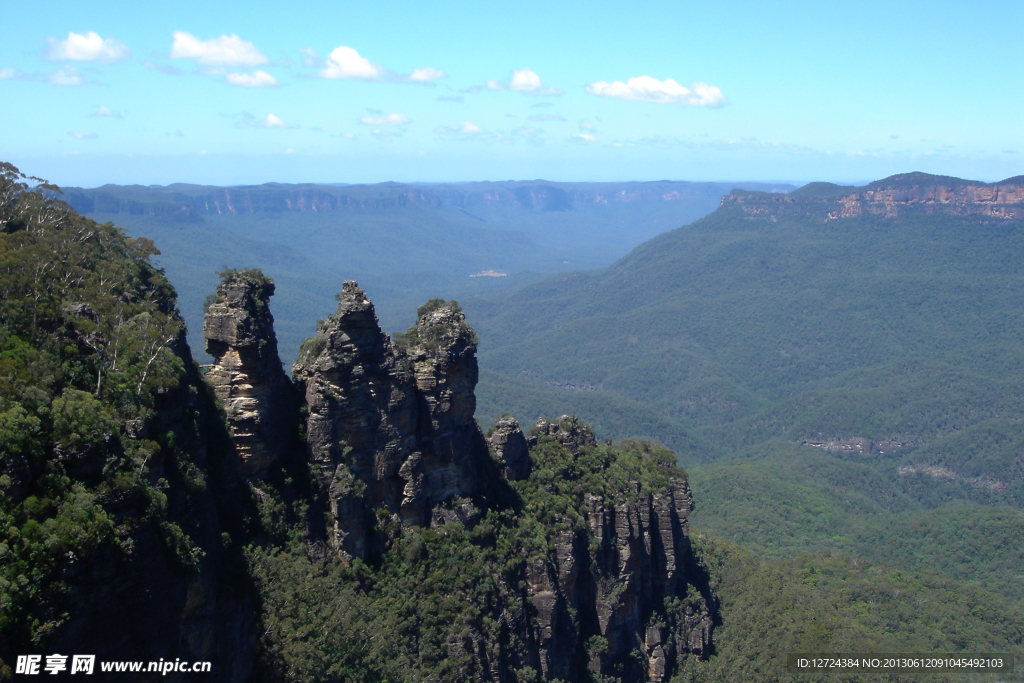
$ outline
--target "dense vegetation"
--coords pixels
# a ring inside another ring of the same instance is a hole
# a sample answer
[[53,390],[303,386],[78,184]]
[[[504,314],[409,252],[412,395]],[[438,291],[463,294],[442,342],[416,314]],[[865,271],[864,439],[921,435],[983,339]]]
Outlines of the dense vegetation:
[[[491,662],[512,662],[517,681],[542,681],[538,671],[528,665],[529,655],[522,633],[509,629],[509,614],[528,614],[524,589],[527,563],[552,559],[557,535],[566,532],[589,536],[586,497],[597,494],[611,501],[628,501],[639,495],[664,490],[669,477],[686,478],[669,450],[643,441],[586,446],[575,456],[551,436],[541,436],[530,454],[534,469],[528,480],[512,482],[502,501],[491,501],[478,520],[466,525],[454,518],[429,529],[402,527],[394,544],[372,563],[310,560],[301,529],[295,529],[284,547],[252,544],[246,553],[262,597],[261,629],[263,662],[256,668],[262,680],[431,681],[484,679],[471,653],[484,647]],[[267,524],[279,514],[280,507],[266,507]],[[456,509],[470,501],[455,500],[451,506]],[[682,601],[665,609],[684,610]],[[584,628],[575,614],[573,629]]]
[[151,528],[162,540],[171,562],[185,573],[198,567],[201,552],[169,513],[169,498],[188,499],[189,491],[205,488],[206,474],[194,464],[180,442],[184,432],[157,433],[152,422],[160,395],[180,386],[187,370],[183,325],[176,311],[174,289],[149,259],[158,253],[149,239],[129,239],[120,229],[79,216],[62,202],[46,196],[56,189],[0,163],[0,644],[0,676],[11,653],[38,651],[66,620],[75,598],[73,568],[126,558],[133,552],[128,528]]
[[[706,661],[688,658],[673,682],[791,680],[781,667],[786,652],[1021,652],[1024,647],[1024,514],[1021,510],[1019,297],[1015,284],[1022,263],[1016,223],[978,223],[969,235],[954,219],[910,217],[897,230],[881,219],[826,224],[797,220],[747,222],[728,211],[643,247],[608,271],[542,284],[508,301],[508,311],[467,306],[498,371],[482,374],[518,415],[592,413],[603,434],[657,436],[679,448],[697,499],[694,570],[714,591],[717,613],[713,655]],[[125,565],[142,554],[134,542],[149,533],[162,560],[177,576],[195,578],[211,566],[207,551],[223,553],[217,575],[258,612],[257,678],[267,681],[433,681],[480,678],[471,649],[513,662],[517,681],[541,681],[540,672],[524,664],[526,644],[503,624],[502,614],[522,612],[526,563],[550,556],[558,533],[587,534],[587,496],[623,502],[684,476],[672,451],[647,441],[626,439],[571,451],[544,435],[531,450],[532,474],[486,500],[451,502],[476,511],[465,524],[454,516],[433,528],[393,528],[394,541],[383,555],[349,565],[310,550],[311,477],[300,455],[223,505],[234,520],[223,529],[197,521],[198,496],[223,492],[216,463],[229,449],[221,416],[194,408],[205,400],[168,279],[153,264],[154,244],[75,214],[48,187],[4,164],[0,166],[0,677],[8,676],[13,653],[42,652],[63,626],[86,615],[97,579],[84,568]],[[868,453],[816,449],[795,442],[857,437],[876,442]],[[669,600],[661,617],[670,620],[687,606]],[[221,276],[256,276],[256,270],[225,270]],[[836,681],[892,679],[832,676]]]
[[[695,544],[720,599],[721,624],[716,630],[716,654],[707,661],[688,660],[674,683],[693,682],[738,683],[819,679],[820,673],[797,677],[785,670],[787,653],[1017,653],[1018,661],[1024,639],[1024,614],[1018,605],[1007,605],[1003,597],[927,572],[911,572],[835,554],[803,554],[790,559],[765,562],[729,542],[698,533]],[[993,674],[921,674],[897,675],[865,674],[827,674],[828,681],[993,681]],[[999,681],[1024,681],[1024,674],[1018,666],[1012,674],[999,674]]]

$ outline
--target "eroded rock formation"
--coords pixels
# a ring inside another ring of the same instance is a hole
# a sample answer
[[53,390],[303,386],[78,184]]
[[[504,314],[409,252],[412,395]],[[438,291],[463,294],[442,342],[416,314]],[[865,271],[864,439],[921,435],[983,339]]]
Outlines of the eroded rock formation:
[[527,441],[521,430],[518,422],[514,417],[506,415],[498,420],[488,438],[488,442],[497,459],[501,462],[505,477],[511,481],[517,481],[529,477],[530,467],[529,450]]
[[1019,176],[996,183],[983,183],[921,173],[909,173],[892,176],[862,187],[847,187],[823,183],[813,183],[787,195],[734,190],[722,203],[739,207],[750,217],[775,219],[783,215],[811,213],[826,221],[868,215],[893,217],[910,213],[941,213],[962,216],[978,216],[1002,220],[1018,219],[1024,216],[1024,177]]
[[[628,681],[665,681],[674,674],[683,654],[708,655],[712,622],[707,587],[694,573],[686,520],[694,505],[684,473],[674,468],[674,455],[652,454],[649,444],[628,442],[616,447],[598,444],[591,428],[572,416],[539,421],[526,436],[512,416],[500,418],[486,439],[475,422],[476,338],[457,303],[433,299],[419,309],[417,325],[393,340],[381,331],[371,302],[356,282],[347,281],[338,297],[338,308],[303,345],[292,375],[306,405],[306,454],[317,480],[308,530],[311,556],[375,562],[408,527],[431,527],[441,533],[448,522],[472,529],[495,504],[506,513],[522,514],[525,505],[547,506],[555,495],[565,501],[541,516],[541,527],[510,581],[495,596],[492,616],[505,636],[470,623],[466,642],[450,642],[451,655],[473,660],[473,668],[495,683],[516,680],[514,671],[532,669],[541,680],[586,681],[590,671]],[[211,305],[206,327],[208,346],[219,361],[209,375],[229,415],[245,472],[258,472],[273,455],[272,440],[260,426],[271,424],[266,407],[274,405],[276,348],[267,303],[272,287],[229,279],[217,290],[221,301]],[[602,477],[615,469],[615,482],[557,492],[564,483],[533,480],[563,465],[567,471]],[[662,472],[641,483],[625,472]],[[613,467],[619,457],[644,465]]]
[[475,356],[476,338],[456,303],[436,300],[421,308],[417,325],[396,345],[381,331],[371,302],[357,284],[350,280],[342,285],[337,312],[324,321],[314,337],[304,344],[292,372],[308,406],[307,447],[333,520],[327,542],[345,557],[365,557],[387,539],[375,534],[379,509],[405,524],[430,525],[435,507],[457,496],[469,497],[478,491],[478,471],[481,461],[489,456],[483,436],[473,418],[478,370]]
[[209,304],[204,321],[204,335],[207,353],[214,357],[215,363],[206,376],[227,415],[241,473],[249,477],[262,477],[273,463],[281,458],[296,427],[296,395],[280,363],[269,300],[274,292],[274,283],[258,271],[231,271],[219,284],[215,300]]
[[[665,488],[657,492],[642,491],[635,482],[635,494],[610,500],[594,495],[586,496],[586,530],[582,534],[566,531],[555,534],[553,560],[535,559],[527,565],[527,591],[537,619],[540,668],[547,679],[575,680],[574,670],[580,657],[587,656],[590,671],[605,673],[615,669],[626,680],[665,681],[671,675],[678,656],[690,653],[704,657],[709,651],[712,622],[710,605],[694,584],[699,582],[686,571],[692,566],[687,517],[695,507],[687,480],[672,477]],[[592,429],[571,415],[555,421],[540,420],[531,433],[531,447],[549,437],[577,456],[597,446]],[[603,638],[601,646],[585,653],[581,648],[589,635]]]

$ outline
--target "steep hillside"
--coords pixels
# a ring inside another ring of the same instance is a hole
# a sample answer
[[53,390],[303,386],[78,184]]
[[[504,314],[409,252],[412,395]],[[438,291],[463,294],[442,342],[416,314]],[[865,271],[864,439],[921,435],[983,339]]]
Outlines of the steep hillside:
[[204,660],[216,667],[221,681],[247,681],[256,648],[255,594],[237,572],[243,557],[223,539],[238,536],[248,499],[223,457],[230,446],[216,405],[192,361],[170,282],[149,261],[156,251],[148,239],[130,239],[112,225],[100,225],[29,189],[23,176],[9,164],[0,164],[0,530],[0,678],[8,679],[18,654],[92,653],[100,660]]
[[533,285],[491,304],[467,302],[482,335],[492,341],[481,348],[482,367],[504,374],[503,385],[482,386],[482,417],[495,413],[494,396],[514,394],[513,384],[524,392],[561,390],[571,405],[584,388],[648,407],[651,415],[724,452],[748,451],[774,437],[835,453],[848,451],[901,463],[906,472],[971,482],[979,490],[997,490],[1017,501],[1021,495],[1024,472],[1018,449],[1024,390],[1024,221],[1020,219],[1022,185],[1012,181],[991,185],[909,174],[860,188],[814,185],[786,195],[734,191],[713,215],[647,242],[607,269],[564,276]]

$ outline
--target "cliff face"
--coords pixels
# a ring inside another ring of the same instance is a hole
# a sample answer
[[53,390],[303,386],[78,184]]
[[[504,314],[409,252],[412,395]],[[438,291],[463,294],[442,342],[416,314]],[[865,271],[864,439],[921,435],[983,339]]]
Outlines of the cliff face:
[[[380,329],[372,303],[354,281],[344,282],[337,311],[321,323],[316,335],[304,343],[292,375],[307,407],[306,448],[316,483],[308,531],[310,557],[378,563],[396,542],[409,559],[419,553],[401,545],[405,530],[421,528],[446,536],[452,527],[471,529],[487,518],[482,545],[494,544],[494,534],[518,537],[536,515],[544,538],[513,549],[502,571],[512,571],[496,593],[489,594],[490,626],[478,617],[465,623],[469,633],[448,642],[449,659],[468,662],[453,679],[510,682],[530,668],[543,680],[584,681],[596,675],[614,675],[624,681],[667,681],[685,655],[706,656],[710,647],[711,607],[692,568],[687,522],[693,503],[684,473],[674,468],[674,455],[646,444],[598,445],[590,428],[573,417],[538,422],[526,437],[513,417],[499,419],[486,440],[475,421],[476,337],[456,303],[434,299],[419,309],[417,325],[393,341]],[[226,363],[237,350],[274,348],[259,338],[272,339],[269,312],[256,317],[240,314],[255,291],[251,286],[238,296],[229,282],[218,291],[224,302],[211,306],[207,321],[207,343],[221,352],[211,377],[229,416],[239,414],[231,387],[250,385],[256,369],[275,365],[272,360]],[[231,422],[237,448],[252,453],[253,430],[238,428]],[[252,455],[239,461],[244,473],[252,472]],[[510,520],[513,526],[503,533],[498,519]],[[243,398],[251,403],[261,392],[247,392]],[[259,400],[242,414],[259,413]]]
[[238,461],[238,471],[248,477],[261,478],[291,444],[297,418],[297,397],[281,365],[268,301],[274,292],[274,284],[258,271],[234,271],[219,284],[215,300],[209,304],[204,321],[204,335],[207,353],[214,357],[216,364],[205,374],[226,414]]
[[[158,435],[173,435],[176,450],[162,448],[148,463],[148,474],[166,500],[164,521],[148,519],[138,511],[146,505],[146,494],[136,491],[123,495],[113,492],[100,498],[107,513],[116,521],[117,547],[108,548],[83,562],[70,557],[63,574],[68,584],[68,615],[48,643],[47,652],[96,654],[98,661],[126,660],[209,661],[219,680],[241,683],[250,680],[257,647],[254,595],[245,585],[230,581],[231,564],[222,536],[232,526],[206,483],[211,478],[232,478],[233,466],[219,473],[220,464],[209,448],[217,419],[213,405],[204,400],[201,377],[192,369],[175,388],[160,393],[151,419],[140,426],[133,438],[141,442]],[[174,546],[167,524],[174,523],[187,539],[187,546]],[[193,681],[187,674],[171,673],[164,677],[152,675],[137,680]],[[202,481],[183,482],[182,469],[205,473]],[[190,352],[182,340],[177,350],[191,366]]]
[[[678,657],[688,654],[705,657],[710,651],[711,609],[698,587],[699,579],[687,573],[691,557],[687,518],[694,505],[686,478],[671,477],[657,492],[642,490],[638,481],[628,483],[632,495],[618,496],[585,495],[586,527],[575,532],[564,531],[553,536],[553,559],[534,558],[527,566],[528,595],[536,614],[541,668],[546,678],[573,680],[579,658],[586,657],[589,670],[596,673],[620,672],[624,680],[666,681],[672,674]],[[564,416],[554,423],[541,419],[531,432],[534,448],[545,439],[557,441],[576,458],[597,446],[592,430],[572,416]],[[602,637],[604,646],[585,652],[581,646],[587,634]]]
[[382,548],[387,539],[377,532],[379,510],[406,524],[427,526],[432,522],[435,507],[456,496],[468,497],[477,493],[480,462],[489,457],[485,440],[473,418],[478,371],[475,355],[476,339],[455,303],[422,307],[416,328],[408,333],[405,346],[397,347],[380,329],[372,304],[354,281],[344,283],[337,310],[303,346],[292,373],[308,407],[307,448],[333,521],[327,535],[329,545],[346,558],[362,558]]
[[785,215],[810,212],[828,220],[870,215],[894,217],[911,212],[939,213],[963,216],[980,216],[998,219],[1015,219],[1024,217],[1024,178],[1011,178],[998,183],[987,184],[921,173],[899,174],[860,188],[816,183],[786,195],[774,195],[737,191],[723,199],[723,203],[737,206],[750,216],[770,218]]

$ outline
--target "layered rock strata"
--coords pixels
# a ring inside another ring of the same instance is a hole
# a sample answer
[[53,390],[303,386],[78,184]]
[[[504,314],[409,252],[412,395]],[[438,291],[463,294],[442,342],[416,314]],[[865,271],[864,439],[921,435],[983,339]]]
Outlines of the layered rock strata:
[[[587,532],[559,532],[552,540],[555,556],[549,560],[535,559],[527,565],[527,591],[538,625],[539,666],[546,679],[575,680],[580,657],[588,657],[587,667],[595,673],[621,672],[624,680],[666,681],[672,674],[678,656],[690,653],[703,657],[709,653],[712,622],[710,605],[695,586],[699,581],[686,573],[692,562],[687,519],[694,506],[687,480],[671,477],[663,491],[640,493],[640,484],[635,484],[636,494],[617,501],[592,495],[587,497]],[[541,419],[531,433],[533,446],[546,437],[553,438],[574,455],[597,445],[592,430],[572,416],[564,416],[554,423]],[[603,646],[590,652],[583,652],[581,646],[588,636],[601,636]]]
[[378,532],[380,511],[405,524],[430,525],[436,507],[456,496],[467,497],[477,492],[478,466],[489,456],[485,440],[473,417],[478,369],[475,356],[476,338],[456,303],[434,300],[420,309],[418,323],[396,345],[381,331],[371,302],[354,281],[346,281],[339,296],[338,311],[322,323],[315,336],[304,343],[292,374],[308,405],[307,447],[332,519],[327,542],[345,558],[364,558],[388,540]]
[[897,174],[863,187],[847,187],[823,183],[814,183],[789,194],[772,194],[735,190],[723,200],[723,204],[737,206],[750,217],[774,219],[780,216],[807,213],[820,216],[825,221],[869,215],[892,217],[911,213],[948,214],[963,216],[978,216],[1000,220],[1024,218],[1024,177],[1020,176],[989,184],[921,173]]
[[261,478],[270,466],[281,458],[295,430],[297,397],[280,361],[269,302],[276,286],[259,271],[236,271],[227,275],[217,288],[216,298],[208,306],[204,321],[204,335],[207,353],[214,357],[215,363],[205,376],[226,413],[238,460],[238,470],[247,477]]

